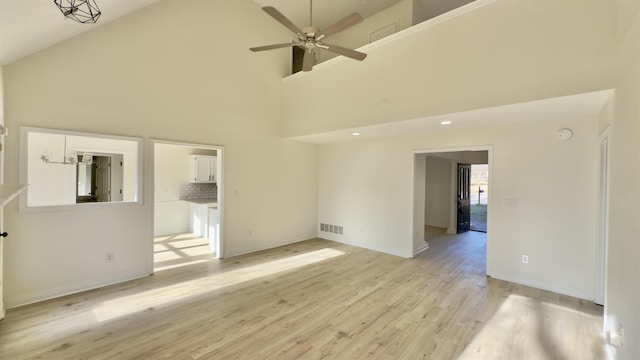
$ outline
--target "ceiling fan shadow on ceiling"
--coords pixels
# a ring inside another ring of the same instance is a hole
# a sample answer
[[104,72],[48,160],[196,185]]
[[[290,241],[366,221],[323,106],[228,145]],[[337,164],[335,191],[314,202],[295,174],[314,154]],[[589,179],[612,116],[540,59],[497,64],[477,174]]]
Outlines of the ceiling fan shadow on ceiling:
[[312,17],[313,5],[312,0],[310,0],[310,25],[301,29],[276,9],[270,6],[263,7],[262,9],[277,21],[297,35],[298,40],[287,43],[276,44],[263,46],[253,47],[249,49],[254,52],[297,46],[305,50],[303,60],[302,71],[311,71],[314,65],[315,53],[316,49],[319,48],[360,61],[364,60],[368,54],[357,51],[332,44],[324,43],[324,39],[347,29],[363,21],[363,17],[359,13],[355,12],[350,14],[323,30],[313,27],[312,22]]

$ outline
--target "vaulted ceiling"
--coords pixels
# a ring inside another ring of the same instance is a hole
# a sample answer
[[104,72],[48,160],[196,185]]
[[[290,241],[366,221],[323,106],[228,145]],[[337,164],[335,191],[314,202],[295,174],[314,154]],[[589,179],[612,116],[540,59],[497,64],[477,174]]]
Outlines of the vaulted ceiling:
[[100,19],[96,24],[81,24],[64,17],[52,1],[32,0],[0,0],[0,64],[5,65],[22,57],[53,45],[59,42],[94,28],[113,21],[125,15],[161,0],[98,0],[98,4],[102,12]]
[[[163,0],[96,0],[102,14],[97,24],[80,24],[63,17],[52,1],[40,0],[0,0],[0,64],[5,65],[20,58],[97,27],[116,20],[121,17]],[[400,1],[401,0],[314,0],[313,9],[314,24],[325,27],[349,13],[356,11],[367,17],[376,13]],[[302,0],[252,0],[262,6],[274,6],[301,27],[309,25],[309,2]],[[211,1],[241,1],[239,0],[206,0]],[[432,1],[446,1],[444,0],[428,0]]]
[[[312,0],[312,3],[308,0],[253,0],[262,6],[273,6],[299,26],[302,27],[310,25],[311,20],[314,26],[324,28],[345,16],[353,12],[357,12],[366,18],[379,12],[396,3],[402,0]],[[314,19],[310,20],[310,4],[313,4],[312,14]]]

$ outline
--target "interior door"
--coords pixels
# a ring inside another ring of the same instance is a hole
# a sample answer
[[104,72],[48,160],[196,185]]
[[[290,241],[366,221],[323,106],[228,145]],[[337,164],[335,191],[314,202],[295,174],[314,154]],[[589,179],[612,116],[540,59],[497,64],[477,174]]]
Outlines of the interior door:
[[110,201],[123,201],[123,155],[111,155],[111,168],[110,195]]
[[[0,319],[3,319],[5,315],[3,287],[3,280],[4,282],[3,273],[3,255],[4,237],[0,237]],[[4,231],[3,216],[3,208],[4,207],[0,206],[0,232]],[[0,156],[0,168],[2,165],[2,156]]]
[[[3,273],[3,257],[4,245],[5,237],[0,237],[0,319],[3,319],[5,315],[4,297],[3,290],[3,284],[4,280]],[[0,135],[0,184],[4,184],[4,136]],[[0,206],[0,232],[4,232],[3,211],[3,206]],[[4,126],[3,118],[0,113],[0,126]],[[2,105],[0,103],[0,110],[2,109]]]
[[97,156],[94,162],[95,170],[96,168],[95,185],[95,195],[98,202],[106,202],[110,201],[110,164],[111,160],[109,157],[101,156]]
[[471,226],[470,217],[470,191],[471,169],[471,164],[458,164],[457,185],[457,234],[462,233],[470,230]]

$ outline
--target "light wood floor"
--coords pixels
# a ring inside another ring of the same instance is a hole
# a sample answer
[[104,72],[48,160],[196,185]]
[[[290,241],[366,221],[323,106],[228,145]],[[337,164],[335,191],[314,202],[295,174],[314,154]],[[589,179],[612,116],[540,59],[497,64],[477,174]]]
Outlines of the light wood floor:
[[[155,276],[11,310],[0,324],[0,359],[350,359],[605,359],[601,335],[602,309],[589,302],[485,277],[485,234],[470,232],[459,236],[429,236],[431,248],[410,260],[318,239],[229,259],[216,260],[204,254],[189,256],[188,251],[178,250],[175,258],[161,260]],[[179,266],[178,258],[188,265]]]

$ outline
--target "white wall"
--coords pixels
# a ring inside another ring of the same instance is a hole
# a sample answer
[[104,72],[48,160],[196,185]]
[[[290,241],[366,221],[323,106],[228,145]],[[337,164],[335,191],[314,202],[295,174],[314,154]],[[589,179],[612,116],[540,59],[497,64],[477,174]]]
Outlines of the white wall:
[[[517,124],[475,129],[432,132],[378,140],[366,140],[320,145],[319,217],[323,222],[344,224],[344,236],[330,239],[406,257],[412,257],[414,151],[489,145],[493,147],[489,223],[488,274],[495,277],[589,299],[593,298],[595,262],[595,220],[597,206],[598,120],[596,116],[580,118]],[[563,127],[573,128],[575,135],[570,141],[562,142],[556,139],[557,130]],[[520,205],[516,208],[507,207],[507,199],[516,199]],[[522,253],[529,256],[529,265],[523,265],[520,260]]]
[[426,200],[425,207],[425,217],[424,224],[431,226],[448,228],[450,224],[450,212],[452,204],[451,193],[451,163],[449,160],[433,156],[426,156],[426,185],[425,196]]
[[[344,47],[355,49],[370,43],[370,34],[392,24],[396,24],[396,32],[412,26],[413,0],[403,0],[398,3],[393,5],[374,15],[367,18],[361,23],[326,39],[326,43],[335,44]],[[319,50],[318,62],[323,62],[338,55],[325,50]]]
[[608,248],[607,289],[605,300],[606,327],[615,333],[620,325],[624,327],[624,347],[615,349],[616,359],[640,359],[640,281],[640,239],[638,235],[640,231],[640,147],[639,137],[640,133],[640,53],[640,4],[636,1],[618,1],[618,28],[616,40],[619,46],[617,52],[615,98],[613,106],[614,115],[611,138],[610,189],[610,228]]
[[[168,0],[157,4],[3,67],[7,124],[15,130],[21,125],[143,137],[145,141],[143,204],[131,204],[85,211],[59,211],[20,214],[15,203],[6,208],[7,227],[12,231],[12,242],[5,247],[5,298],[8,305],[13,306],[149,274],[152,270],[153,169],[149,159],[150,138],[225,146],[225,213],[224,219],[225,257],[313,237],[316,233],[317,183],[317,146],[281,140],[281,79],[289,70],[288,52],[251,53],[247,47],[276,42],[289,33],[261,11],[258,5],[248,0],[222,1]],[[18,155],[18,137],[8,137],[7,142],[7,181],[17,183]],[[115,262],[105,263],[105,252],[115,252]],[[91,86],[77,76],[90,73]],[[74,77],[64,70],[73,65]],[[231,37],[228,28],[235,29]]]
[[173,145],[163,144],[155,144],[154,149],[154,236],[182,233],[189,231],[189,203],[180,200],[180,184],[188,183],[190,179],[191,169],[191,164],[189,156],[193,151],[191,148]]
[[166,144],[155,144],[154,149],[154,164],[155,180],[154,187],[155,197],[154,199],[156,203],[170,201],[176,201],[180,199],[180,184],[187,184],[191,179],[191,162],[189,156],[193,152],[193,148]]
[[[75,166],[64,166],[56,164],[46,164],[39,159],[40,155],[49,154],[52,161],[63,161],[63,157],[64,137],[56,134],[33,133],[28,135],[27,164],[27,178],[23,183],[31,184],[26,192],[28,206],[66,205],[75,204],[76,200],[75,192],[76,178]],[[54,156],[52,149],[60,149],[60,153]]]
[[[4,299],[4,277],[3,272],[4,266],[3,262],[4,254],[4,238],[0,236],[0,318],[4,317],[5,312]],[[2,67],[0,67],[0,125],[4,125],[4,91],[3,72]],[[0,153],[0,184],[4,184],[4,178],[3,174],[4,166],[4,153],[3,149]],[[0,224],[1,228],[4,228],[4,212],[2,207],[0,207]],[[4,150],[4,137],[0,136],[0,143]]]
[[176,200],[178,201],[170,201],[156,202],[154,206],[154,229],[153,236],[159,236],[184,233],[189,232],[189,203],[185,201]]

